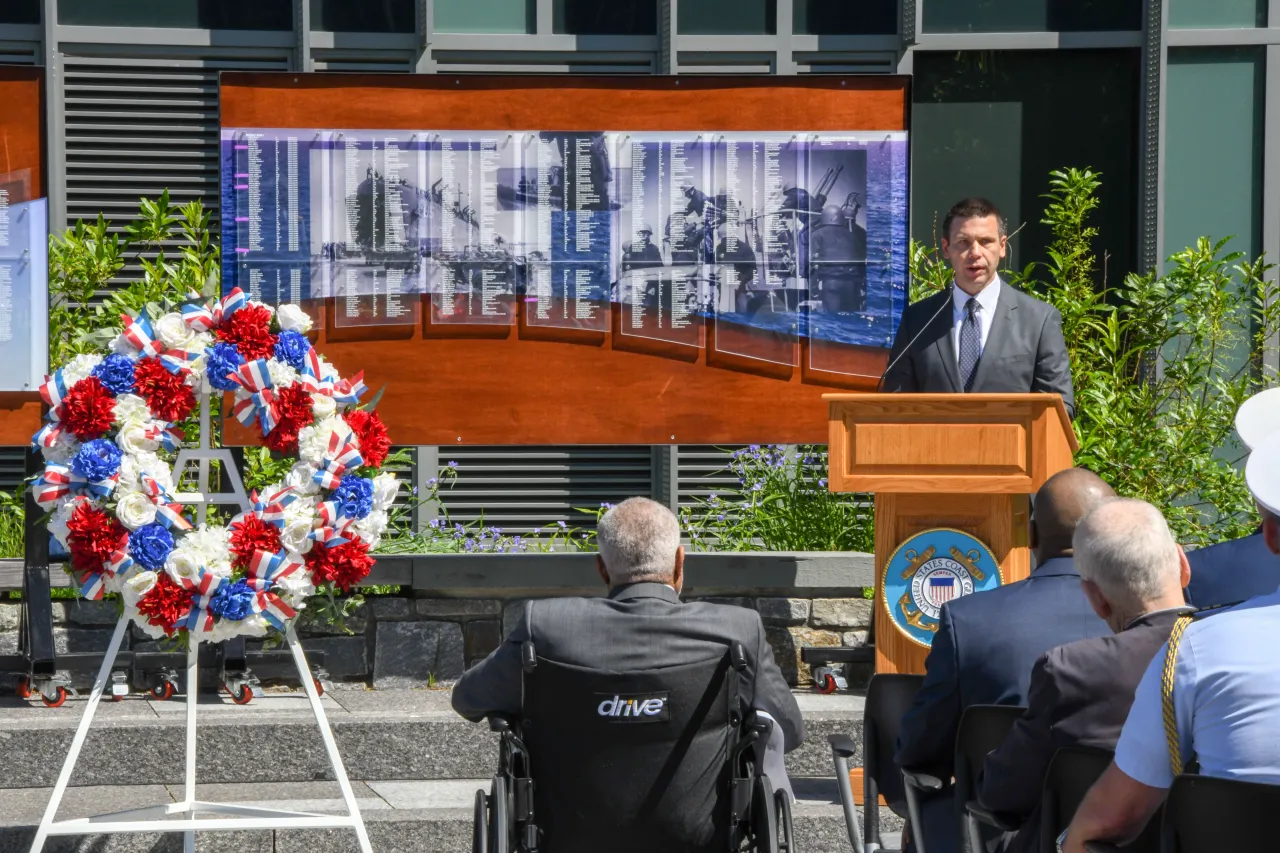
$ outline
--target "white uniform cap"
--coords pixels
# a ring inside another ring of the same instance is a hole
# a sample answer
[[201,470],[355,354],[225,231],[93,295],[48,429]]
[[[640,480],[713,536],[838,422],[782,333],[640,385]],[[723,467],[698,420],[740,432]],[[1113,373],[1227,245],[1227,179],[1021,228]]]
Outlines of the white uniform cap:
[[1253,450],[1262,444],[1268,436],[1280,432],[1280,387],[1265,390],[1254,395],[1243,403],[1237,413],[1235,420],[1235,429],[1248,450]]
[[1273,433],[1253,449],[1247,461],[1245,471],[1246,483],[1256,502],[1273,515],[1280,516],[1280,433]]

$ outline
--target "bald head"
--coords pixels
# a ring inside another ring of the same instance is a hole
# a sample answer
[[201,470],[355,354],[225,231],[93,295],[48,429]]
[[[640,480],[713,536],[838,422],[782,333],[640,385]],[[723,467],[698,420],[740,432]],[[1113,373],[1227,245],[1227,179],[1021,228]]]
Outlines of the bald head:
[[1070,555],[1072,551],[1072,538],[1081,519],[1103,503],[1116,497],[1114,490],[1097,475],[1084,469],[1073,468],[1059,472],[1048,479],[1035,495],[1032,529],[1033,543],[1039,565],[1055,557]]
[[597,542],[601,572],[611,587],[646,581],[665,583],[679,588],[679,577],[683,557],[678,520],[668,507],[647,498],[635,497],[626,500],[608,510],[600,520],[597,531]]

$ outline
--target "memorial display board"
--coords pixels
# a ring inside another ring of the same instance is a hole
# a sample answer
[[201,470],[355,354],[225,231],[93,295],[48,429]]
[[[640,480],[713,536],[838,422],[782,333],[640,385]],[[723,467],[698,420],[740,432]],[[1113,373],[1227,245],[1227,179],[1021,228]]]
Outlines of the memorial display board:
[[[384,398],[384,415],[417,443],[600,443],[821,441],[822,390],[875,388],[906,300],[907,152],[905,80],[898,78],[827,78],[810,80],[446,77],[397,79],[352,75],[286,75],[227,72],[222,77],[223,204],[225,293],[237,286],[266,303],[316,301],[331,340],[385,353],[399,375],[419,377],[438,417],[413,418],[414,394]],[[481,382],[501,413],[496,420],[456,398],[474,395]],[[740,412],[751,396],[782,413]]]

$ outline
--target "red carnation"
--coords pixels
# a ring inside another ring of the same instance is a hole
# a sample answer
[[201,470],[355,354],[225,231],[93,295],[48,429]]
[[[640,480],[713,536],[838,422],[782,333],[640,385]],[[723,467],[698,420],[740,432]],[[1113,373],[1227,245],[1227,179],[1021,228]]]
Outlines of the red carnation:
[[331,581],[345,593],[368,575],[375,561],[368,555],[368,548],[363,541],[357,539],[347,543],[333,547],[315,547],[303,557],[315,583]]
[[134,368],[135,384],[138,391],[147,401],[149,408],[156,417],[172,422],[184,420],[195,407],[196,401],[193,390],[185,384],[182,378],[166,369],[158,359],[145,358],[137,361]]
[[100,438],[109,430],[114,420],[114,398],[97,377],[91,376],[76,383],[67,393],[58,409],[58,418],[82,442]]
[[286,455],[296,455],[298,447],[298,435],[300,428],[295,421],[282,418],[277,424],[264,438],[264,443],[272,451]]
[[67,523],[69,534],[67,543],[71,555],[73,569],[82,574],[101,572],[115,550],[127,548],[128,533],[113,516],[85,501],[77,505]]
[[178,622],[187,619],[192,603],[192,591],[184,588],[172,580],[166,572],[160,572],[156,585],[138,600],[137,608],[151,625],[163,628],[168,632],[173,632]]
[[304,427],[314,422],[314,416],[311,406],[312,402],[310,394],[300,385],[294,384],[277,390],[275,404],[278,421],[276,426],[263,440],[271,450],[285,454],[294,454],[297,450],[298,433]]
[[271,312],[263,305],[246,305],[238,310],[216,330],[217,338],[221,341],[233,344],[237,349],[240,355],[249,361],[270,357],[273,353],[277,338],[270,333]]
[[379,467],[389,453],[391,445],[386,428],[377,413],[360,410],[355,410],[344,414],[344,419],[358,437],[363,464],[372,467]]
[[260,551],[275,553],[282,549],[282,545],[277,527],[266,522],[256,513],[250,513],[231,525],[230,545],[233,555],[232,565],[238,569],[247,569],[255,552]]

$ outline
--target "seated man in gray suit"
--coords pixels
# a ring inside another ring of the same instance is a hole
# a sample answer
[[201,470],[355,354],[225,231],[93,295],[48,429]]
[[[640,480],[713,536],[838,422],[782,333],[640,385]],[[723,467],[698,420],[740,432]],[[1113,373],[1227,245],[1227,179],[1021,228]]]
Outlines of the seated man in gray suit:
[[1039,657],[1032,672],[1026,711],[999,748],[987,756],[978,791],[979,801],[987,808],[1025,822],[1006,848],[1011,853],[1033,853],[1040,850],[1039,800],[1052,754],[1064,746],[1088,746],[1114,750],[1141,678],[1156,652],[1166,643],[1177,617],[1191,610],[1182,600],[1190,572],[1187,561],[1158,510],[1144,501],[1118,498],[1099,507],[1084,518],[1074,533],[1074,559],[1084,593],[1096,613],[1108,624],[1113,634],[1060,645]]
[[884,391],[944,393],[1011,393],[1049,392],[1061,395],[1069,417],[1074,415],[1073,388],[1059,310],[1003,283],[998,274],[999,261],[1007,255],[1007,226],[995,204],[983,198],[967,198],[954,205],[944,219],[941,248],[954,270],[953,286],[905,308],[881,384]]
[[[739,642],[745,650],[748,665],[739,682],[744,706],[767,714],[775,721],[774,735],[789,752],[803,741],[803,721],[796,701],[772,655],[760,617],[755,611],[730,605],[680,601],[684,555],[677,518],[667,507],[646,498],[631,498],[610,509],[600,520],[597,534],[599,575],[609,588],[608,597],[543,599],[532,602],[502,646],[462,676],[453,690],[452,705],[461,716],[477,721],[492,713],[517,714],[521,708],[522,681],[521,644],[532,638],[540,657],[587,669],[626,672],[701,662]],[[530,621],[536,626],[536,636],[530,636]]]

